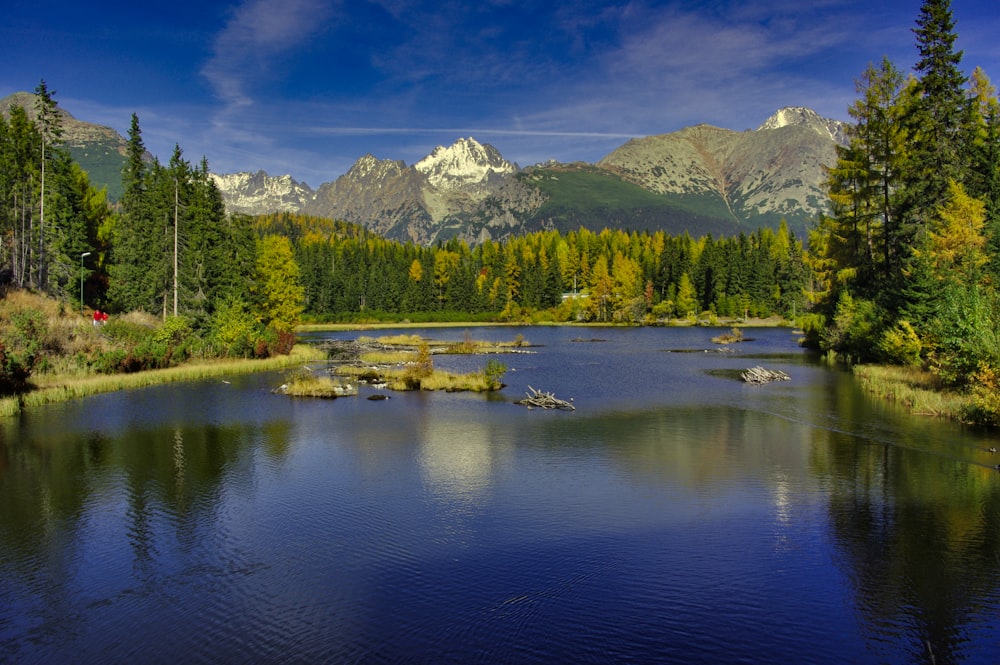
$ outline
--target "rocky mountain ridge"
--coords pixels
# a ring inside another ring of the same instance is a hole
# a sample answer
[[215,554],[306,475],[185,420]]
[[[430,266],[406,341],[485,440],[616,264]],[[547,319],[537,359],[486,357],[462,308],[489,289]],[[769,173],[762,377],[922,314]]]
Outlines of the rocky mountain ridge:
[[[568,165],[551,162],[521,169],[505,160],[493,146],[462,137],[449,147],[440,146],[410,167],[403,162],[365,155],[335,181],[321,185],[300,212],[352,221],[390,238],[425,244],[457,236],[469,242],[546,228],[567,230],[580,225],[633,227],[683,232],[735,233],[784,220],[800,231],[827,208],[824,168],[836,160],[836,145],[846,142],[845,125],[801,106],[781,109],[754,130],[740,132],[701,124],[668,134],[632,139],[593,165]],[[223,187],[228,206],[247,204]]]
[[665,195],[688,197],[708,194],[718,198],[736,223],[752,223],[756,219],[778,216],[789,218],[813,217],[827,210],[824,166],[831,166],[836,160],[836,146],[845,140],[843,123],[823,118],[809,109],[787,108],[779,110],[754,131],[737,132],[708,125],[689,127],[673,133],[631,140],[601,160],[597,164],[648,190]]
[[[109,198],[116,199],[121,195],[121,172],[127,152],[127,141],[113,128],[86,122],[79,120],[61,106],[56,106],[63,132],[62,141],[72,157],[90,176],[91,182],[99,187],[106,186]],[[24,109],[28,118],[33,121],[37,119],[36,104],[37,97],[34,93],[16,92],[0,100],[0,115],[9,119],[10,107],[16,105]]]
[[307,184],[296,181],[290,175],[270,176],[262,170],[255,173],[243,172],[231,174],[210,174],[225,199],[228,213],[257,214],[261,211],[274,212],[297,212],[315,197],[315,192]]
[[[437,148],[413,165],[365,154],[346,173],[314,190],[287,175],[271,176],[263,171],[213,175],[229,211],[253,215],[274,212],[297,212],[355,222],[392,239],[428,244],[457,237],[472,243],[543,229],[572,230],[584,225],[597,231],[603,227],[699,234],[733,234],[785,220],[798,233],[828,209],[825,168],[836,161],[836,145],[846,143],[845,125],[802,107],[787,107],[779,110],[756,129],[739,132],[702,124],[666,134],[632,139],[594,164],[548,162],[523,169],[507,161],[496,148],[469,137]],[[97,186],[107,185],[111,199],[116,199],[127,141],[110,128],[79,122],[62,108],[65,144]],[[19,93],[0,101],[0,113],[16,102],[33,114],[34,94]]]

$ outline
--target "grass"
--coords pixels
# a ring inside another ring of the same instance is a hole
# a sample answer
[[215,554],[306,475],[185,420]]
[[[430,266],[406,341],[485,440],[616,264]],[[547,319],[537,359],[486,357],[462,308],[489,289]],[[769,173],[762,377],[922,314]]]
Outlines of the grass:
[[332,377],[327,374],[320,374],[304,370],[288,378],[281,391],[284,394],[297,397],[330,398],[357,394],[356,387],[334,381]]
[[78,376],[53,375],[45,374],[33,378],[34,390],[19,396],[0,398],[0,416],[12,416],[27,408],[115,391],[161,384],[244,374],[285,368],[323,360],[326,356],[320,351],[307,345],[296,345],[289,355],[258,360],[250,359],[224,360],[199,363],[191,363],[171,368],[126,374]]
[[742,331],[739,328],[733,327],[730,332],[712,338],[711,342],[718,344],[729,344],[743,342],[745,338]]
[[440,370],[433,370],[427,375],[415,377],[410,367],[399,367],[376,370],[370,367],[354,366],[344,366],[335,370],[338,375],[370,380],[376,378],[385,382],[388,389],[398,391],[424,390],[429,391],[462,391],[483,392],[497,389],[489,384],[485,372],[472,372],[464,374],[458,374]]
[[[479,392],[499,389],[502,385],[501,380],[506,367],[492,359],[481,371],[459,374],[434,369],[428,342],[415,336],[403,336],[394,342],[409,347],[414,340],[418,342],[415,349],[401,350],[375,350],[363,352],[360,356],[361,365],[342,365],[334,373],[343,376],[352,376],[358,380],[377,380],[385,382],[389,389],[400,391],[419,390],[440,391],[472,391]],[[492,343],[476,342],[467,334],[464,341],[448,347],[447,353],[489,353],[497,347]],[[357,341],[370,343],[375,342],[391,346],[390,338],[371,339],[362,337]],[[525,343],[520,335],[508,346],[519,346]],[[456,346],[463,350],[459,351],[450,350]]]
[[411,334],[399,334],[397,335],[391,335],[374,338],[366,336],[360,336],[357,341],[360,343],[376,343],[387,346],[417,346],[424,341],[419,335]]
[[934,374],[928,371],[914,367],[867,365],[858,365],[853,368],[854,374],[866,391],[882,399],[900,404],[916,415],[929,415],[961,420],[970,403],[970,397],[954,390],[948,390],[942,387]]
[[413,352],[403,351],[388,351],[374,350],[362,353],[360,357],[361,362],[370,365],[394,365],[403,364],[412,360],[413,356]]

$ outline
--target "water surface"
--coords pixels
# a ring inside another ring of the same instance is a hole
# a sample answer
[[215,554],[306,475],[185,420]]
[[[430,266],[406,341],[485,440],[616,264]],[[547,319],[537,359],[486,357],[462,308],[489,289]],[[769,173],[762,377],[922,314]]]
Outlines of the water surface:
[[[531,353],[504,355],[506,388],[495,394],[397,393],[377,403],[360,398],[297,400],[270,393],[283,375],[267,374],[128,391],[38,409],[0,426],[0,660],[24,663],[74,662],[599,663],[643,662],[726,663],[1000,663],[1000,477],[990,435],[944,421],[914,417],[862,395],[848,374],[817,364],[785,329],[750,331],[751,341],[719,354],[711,329],[487,328],[470,331],[478,339],[512,340],[519,332],[532,344]],[[574,401],[575,412],[532,410],[514,404],[532,386]],[[751,387],[735,377],[753,364],[787,372],[793,380]],[[435,356],[435,365],[467,372],[486,364],[483,357]],[[433,339],[462,340],[465,330],[422,330]]]

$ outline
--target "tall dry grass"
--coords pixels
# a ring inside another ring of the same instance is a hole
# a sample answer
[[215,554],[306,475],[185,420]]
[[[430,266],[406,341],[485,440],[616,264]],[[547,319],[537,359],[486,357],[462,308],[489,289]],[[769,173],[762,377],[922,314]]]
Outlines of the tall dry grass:
[[946,417],[961,420],[970,400],[969,396],[943,387],[933,373],[916,367],[868,365],[857,365],[852,369],[863,389],[877,397],[903,405],[914,414]]
[[319,350],[307,345],[296,345],[288,356],[277,356],[265,359],[245,359],[210,361],[191,363],[171,368],[126,374],[75,376],[49,374],[41,375],[32,381],[36,389],[22,395],[0,399],[0,416],[13,416],[27,408],[119,390],[162,384],[238,375],[287,368],[325,360],[325,355]]

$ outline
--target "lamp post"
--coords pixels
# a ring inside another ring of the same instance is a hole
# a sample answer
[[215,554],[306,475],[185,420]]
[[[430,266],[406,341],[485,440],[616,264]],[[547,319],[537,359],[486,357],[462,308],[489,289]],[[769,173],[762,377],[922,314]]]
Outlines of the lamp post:
[[80,283],[81,305],[80,309],[82,315],[83,312],[84,304],[84,267],[83,262],[84,258],[91,255],[91,251],[81,253],[80,257],[81,261]]

